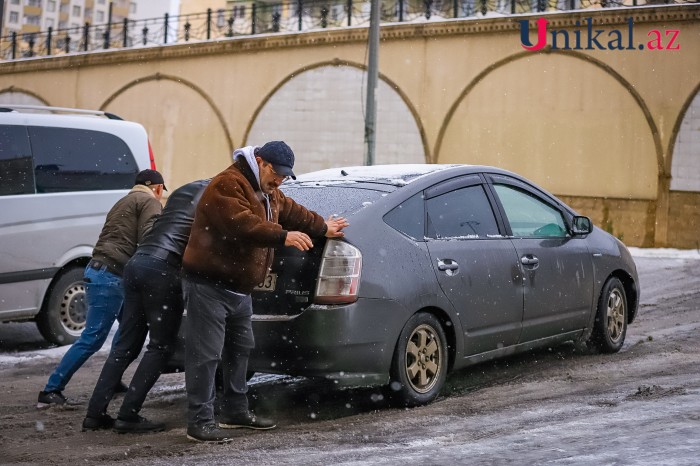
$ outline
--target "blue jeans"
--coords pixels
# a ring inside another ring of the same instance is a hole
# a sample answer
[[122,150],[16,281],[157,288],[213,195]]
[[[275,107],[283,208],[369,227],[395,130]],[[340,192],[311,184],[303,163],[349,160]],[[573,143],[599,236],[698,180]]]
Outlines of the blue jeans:
[[[83,364],[90,357],[102,347],[115,320],[120,318],[124,295],[121,277],[110,273],[104,268],[97,270],[87,267],[84,273],[84,279],[86,287],[86,297],[88,308],[85,328],[79,338],[66,353],[50,377],[44,391],[63,391],[73,375]],[[113,343],[118,340],[118,331]]]

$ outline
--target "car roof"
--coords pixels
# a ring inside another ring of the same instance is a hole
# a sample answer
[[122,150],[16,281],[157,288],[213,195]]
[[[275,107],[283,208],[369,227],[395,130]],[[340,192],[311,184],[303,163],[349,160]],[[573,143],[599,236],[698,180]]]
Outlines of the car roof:
[[425,176],[453,168],[464,167],[464,165],[449,164],[394,164],[390,165],[354,166],[341,167],[311,172],[298,176],[296,181],[290,184],[321,186],[373,183],[399,187],[404,186]]

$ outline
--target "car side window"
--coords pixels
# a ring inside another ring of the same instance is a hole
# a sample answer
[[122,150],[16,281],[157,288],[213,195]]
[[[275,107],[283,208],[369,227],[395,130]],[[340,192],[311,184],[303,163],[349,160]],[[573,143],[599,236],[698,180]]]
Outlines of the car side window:
[[499,236],[498,226],[492,209],[482,185],[474,185],[454,190],[429,199],[426,204],[428,224],[427,234],[429,238],[442,239],[482,239],[490,237]]
[[0,125],[0,196],[8,195],[31,194],[35,192],[32,155],[26,127],[18,125]]
[[495,191],[499,197],[514,237],[565,237],[567,233],[566,225],[560,211],[545,203],[535,196],[524,191],[508,185],[494,184]]
[[35,167],[36,188],[38,193],[126,189],[132,188],[135,176],[139,170],[133,155],[125,142],[117,136],[100,131],[53,127],[28,127],[34,157]]
[[423,193],[421,192],[409,198],[390,211],[384,216],[384,220],[388,225],[402,233],[417,241],[424,241],[424,206]]

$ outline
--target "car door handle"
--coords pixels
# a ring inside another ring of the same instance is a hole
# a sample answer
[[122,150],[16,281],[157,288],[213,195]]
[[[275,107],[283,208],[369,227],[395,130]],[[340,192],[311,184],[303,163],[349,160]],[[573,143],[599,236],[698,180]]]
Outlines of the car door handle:
[[539,259],[536,257],[532,255],[526,255],[521,257],[521,262],[523,265],[530,266],[537,266],[539,263]]
[[448,270],[453,271],[458,270],[459,267],[457,262],[453,260],[449,259],[439,260],[438,258],[438,270],[442,271],[446,271]]

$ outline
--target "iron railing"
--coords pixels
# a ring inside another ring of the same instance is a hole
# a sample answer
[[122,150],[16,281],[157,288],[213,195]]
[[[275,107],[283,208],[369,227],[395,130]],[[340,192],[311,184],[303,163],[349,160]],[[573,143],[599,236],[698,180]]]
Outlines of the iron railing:
[[[369,26],[370,1],[346,0],[292,0],[281,4],[259,3],[240,4],[228,10],[209,10],[203,13],[175,16],[166,14],[162,17],[135,21],[126,19],[120,23],[94,25],[86,22],[83,26],[28,33],[13,32],[0,38],[0,60],[12,60],[36,57],[58,56],[76,53],[112,49],[157,46],[207,40],[218,40],[235,36],[271,33],[308,31],[353,26]],[[502,15],[574,10],[592,8],[630,7],[646,5],[681,4],[699,3],[700,0],[383,0],[381,4],[381,22],[409,22],[455,18],[483,17],[493,13]]]

